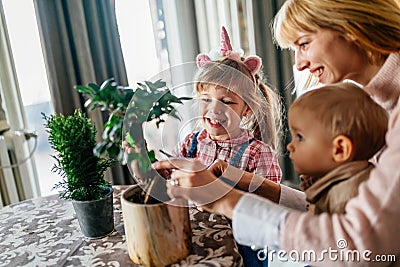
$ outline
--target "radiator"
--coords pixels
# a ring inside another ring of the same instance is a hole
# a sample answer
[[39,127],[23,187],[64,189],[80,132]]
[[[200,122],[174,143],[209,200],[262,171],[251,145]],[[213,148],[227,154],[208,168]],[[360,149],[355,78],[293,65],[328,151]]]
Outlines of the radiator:
[[[40,192],[36,177],[36,172],[34,168],[33,160],[31,157],[36,146],[36,135],[17,131],[8,131],[0,135],[0,207],[21,201],[27,199],[39,196]],[[31,150],[29,146],[28,141],[31,137],[35,138],[35,145]]]

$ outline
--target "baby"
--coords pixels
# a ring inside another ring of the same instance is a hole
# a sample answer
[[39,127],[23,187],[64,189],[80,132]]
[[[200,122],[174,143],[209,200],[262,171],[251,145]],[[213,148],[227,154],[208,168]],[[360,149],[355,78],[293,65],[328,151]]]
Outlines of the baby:
[[341,83],[323,87],[307,92],[294,101],[289,110],[289,124],[292,140],[287,146],[292,161],[296,171],[302,176],[301,188],[305,191],[307,200],[310,204],[309,210],[316,214],[324,212],[333,213],[345,213],[346,202],[358,194],[358,186],[369,177],[369,173],[374,167],[370,160],[385,144],[385,136],[388,125],[388,114],[381,106],[374,102],[368,94],[353,83]]

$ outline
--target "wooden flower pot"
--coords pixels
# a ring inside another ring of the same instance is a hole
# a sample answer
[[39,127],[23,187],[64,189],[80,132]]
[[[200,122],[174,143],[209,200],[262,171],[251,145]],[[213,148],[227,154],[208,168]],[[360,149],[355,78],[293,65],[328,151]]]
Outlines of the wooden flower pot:
[[147,266],[165,266],[175,263],[189,255],[192,242],[191,239],[191,233],[189,213],[188,207],[174,206],[166,203],[152,204],[142,204],[129,201],[143,189],[138,185],[133,185],[124,192],[121,197],[122,212],[129,256],[134,263]]

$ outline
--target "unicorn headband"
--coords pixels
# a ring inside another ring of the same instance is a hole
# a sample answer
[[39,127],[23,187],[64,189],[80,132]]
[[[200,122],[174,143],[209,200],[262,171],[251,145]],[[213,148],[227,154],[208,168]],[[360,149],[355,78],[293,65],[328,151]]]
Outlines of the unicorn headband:
[[[242,61],[241,58],[243,54],[243,50],[239,51],[233,51],[231,45],[229,36],[224,26],[222,26],[221,37],[221,41],[219,53],[219,57],[224,57],[238,61],[243,63],[249,70],[253,77],[254,82],[255,80],[255,74],[260,70],[262,63],[261,58],[255,55],[249,56]],[[203,68],[206,64],[215,60],[219,58],[215,58],[211,59],[210,56],[212,53],[211,51],[210,54],[206,54],[202,53],[196,56],[196,61],[198,68]]]

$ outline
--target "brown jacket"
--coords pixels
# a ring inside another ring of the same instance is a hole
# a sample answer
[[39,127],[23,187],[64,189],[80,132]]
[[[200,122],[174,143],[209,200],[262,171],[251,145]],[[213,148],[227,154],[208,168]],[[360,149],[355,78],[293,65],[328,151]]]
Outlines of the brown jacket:
[[306,196],[306,200],[310,203],[309,211],[315,214],[319,214],[324,212],[333,213],[345,213],[345,206],[349,200],[357,195],[359,184],[368,179],[370,172],[374,166],[366,161],[355,161],[346,163],[338,167],[324,176],[318,179],[311,177],[302,177],[303,181],[301,186],[305,192]]

